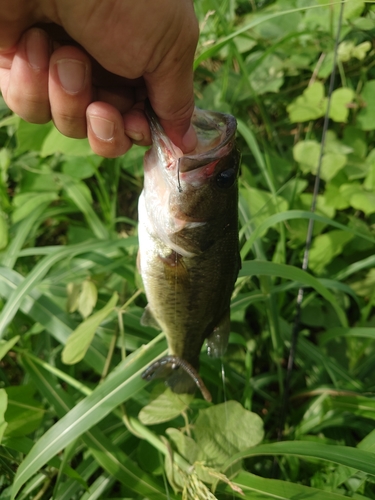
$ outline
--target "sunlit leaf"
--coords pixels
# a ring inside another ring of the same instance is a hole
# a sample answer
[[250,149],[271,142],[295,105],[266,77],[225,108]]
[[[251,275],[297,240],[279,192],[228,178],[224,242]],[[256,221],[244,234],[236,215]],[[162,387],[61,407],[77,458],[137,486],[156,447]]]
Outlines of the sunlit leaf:
[[118,300],[118,294],[114,293],[112,297],[106,305],[102,309],[98,311],[81,323],[68,339],[62,353],[62,359],[65,364],[74,364],[83,359],[92,340],[98,327],[112,311]]
[[316,119],[321,117],[325,114],[326,105],[324,97],[325,93],[323,84],[319,82],[315,82],[306,89],[300,97],[299,97],[291,104],[287,108],[291,122],[302,122]]
[[86,280],[82,283],[82,287],[79,295],[78,304],[78,309],[84,318],[87,318],[92,312],[96,304],[98,294],[97,289],[94,283],[90,280]]
[[333,258],[341,253],[346,243],[350,241],[353,237],[353,235],[347,232],[339,230],[333,230],[317,236],[316,236],[313,241],[310,252],[309,261],[309,268],[319,275],[327,264],[331,262]]
[[227,461],[229,457],[238,452],[245,449],[258,444],[262,441],[264,433],[263,428],[263,423],[260,417],[256,414],[244,409],[241,404],[235,401],[229,401],[200,411],[194,429],[194,433],[195,439],[200,449],[199,458],[204,460],[208,465],[220,465]]
[[346,122],[348,118],[349,114],[349,105],[354,98],[355,94],[353,90],[348,88],[341,88],[337,89],[332,93],[331,102],[329,113],[329,117],[336,122]]
[[91,149],[89,143],[87,139],[73,139],[65,136],[58,131],[57,128],[53,127],[48,134],[44,140],[42,145],[40,155],[44,157],[51,155],[55,153],[64,153],[68,155],[82,156],[86,156],[94,154]]
[[139,414],[139,418],[142,423],[146,425],[153,425],[171,420],[179,415],[188,408],[189,404],[193,398],[193,396],[186,394],[175,394],[169,388],[142,409]]

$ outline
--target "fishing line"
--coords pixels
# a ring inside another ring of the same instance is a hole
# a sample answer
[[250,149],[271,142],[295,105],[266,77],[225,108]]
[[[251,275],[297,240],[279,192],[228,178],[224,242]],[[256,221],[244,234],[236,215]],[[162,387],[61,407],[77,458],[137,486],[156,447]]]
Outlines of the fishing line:
[[[286,420],[286,416],[288,408],[288,399],[291,381],[301,323],[301,308],[304,296],[304,288],[300,287],[298,291],[295,316],[291,339],[291,343],[288,360],[284,388],[278,433],[278,440],[282,440]],[[341,0],[337,32],[335,40],[333,66],[329,86],[326,112],[324,118],[322,135],[318,166],[314,186],[312,201],[310,210],[313,214],[316,208],[317,200],[320,184],[320,176],[326,138],[329,122],[329,115],[335,80],[338,50],[342,25],[344,6],[345,0]],[[309,219],[308,227],[302,266],[302,270],[306,271],[308,267],[310,249],[311,247],[314,224],[314,219]]]

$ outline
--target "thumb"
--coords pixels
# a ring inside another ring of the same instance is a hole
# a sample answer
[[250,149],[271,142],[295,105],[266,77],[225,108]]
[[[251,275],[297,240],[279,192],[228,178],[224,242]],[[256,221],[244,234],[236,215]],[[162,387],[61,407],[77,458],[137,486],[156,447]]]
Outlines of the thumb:
[[197,140],[196,134],[191,124],[191,119],[194,109],[193,76],[193,65],[194,55],[199,34],[196,19],[194,13],[189,22],[184,23],[184,29],[171,49],[163,59],[155,71],[145,74],[144,77],[151,105],[159,118],[161,124],[169,138],[186,154],[196,148]]

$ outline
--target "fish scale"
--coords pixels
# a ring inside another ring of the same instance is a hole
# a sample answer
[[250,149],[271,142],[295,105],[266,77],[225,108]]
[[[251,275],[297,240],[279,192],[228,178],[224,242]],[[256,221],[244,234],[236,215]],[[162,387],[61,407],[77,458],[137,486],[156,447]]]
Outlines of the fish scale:
[[139,270],[142,277],[148,303],[141,323],[154,326],[165,332],[171,357],[147,370],[147,378],[154,376],[166,378],[167,383],[176,393],[193,392],[197,381],[184,368],[184,361],[194,372],[199,370],[199,354],[206,339],[209,354],[218,357],[224,353],[230,331],[229,310],[231,296],[240,266],[238,234],[238,188],[237,183],[240,155],[235,143],[236,122],[233,116],[197,109],[191,119],[199,140],[196,150],[186,156],[168,139],[151,108],[147,110],[152,136],[152,148],[145,154],[144,167],[145,173],[144,188],[139,201]]

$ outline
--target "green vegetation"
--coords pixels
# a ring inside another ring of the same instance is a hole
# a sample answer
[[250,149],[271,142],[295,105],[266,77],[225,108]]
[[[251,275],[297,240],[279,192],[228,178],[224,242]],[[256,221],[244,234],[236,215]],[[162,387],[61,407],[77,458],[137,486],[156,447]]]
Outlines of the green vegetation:
[[[137,270],[136,203],[142,187],[142,148],[136,147],[120,159],[108,160],[93,156],[86,142],[64,138],[50,125],[30,125],[12,115],[0,99],[0,436],[0,499],[55,499],[233,499],[375,499],[375,307],[375,155],[373,150],[375,123],[375,5],[363,0],[347,0],[340,36],[336,81],[329,115],[331,119],[322,163],[320,192],[314,215],[310,212],[334,52],[340,2],[327,0],[197,0],[196,9],[202,32],[196,60],[196,100],[199,107],[233,113],[238,119],[238,140],[243,159],[240,186],[240,232],[243,266],[232,298],[232,336],[223,362],[201,355],[201,374],[213,396],[214,405],[197,398],[175,396],[160,382],[145,383],[139,375],[152,360],[166,352],[165,336],[139,323],[146,302]],[[301,326],[282,442],[278,441],[286,366],[296,311],[297,292],[302,285],[305,292],[301,310]],[[301,271],[308,222],[315,220],[308,271]]]

